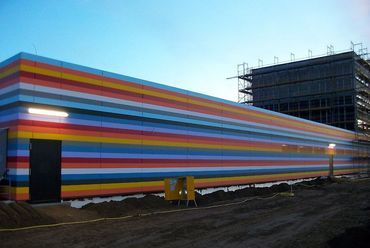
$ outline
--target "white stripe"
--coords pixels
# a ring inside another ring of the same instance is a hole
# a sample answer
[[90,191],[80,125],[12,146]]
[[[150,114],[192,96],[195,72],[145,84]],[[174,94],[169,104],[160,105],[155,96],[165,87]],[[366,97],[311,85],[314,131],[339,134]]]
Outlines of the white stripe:
[[14,168],[10,168],[8,172],[9,175],[29,175],[29,171],[28,167],[27,169],[19,169],[21,168],[16,169]]
[[[295,168],[300,168],[303,166],[297,167],[291,166],[289,167],[285,166],[278,167],[280,166],[247,166],[241,167],[243,166],[237,167],[192,167],[173,167],[167,168],[169,167],[161,168],[105,168],[83,169],[63,169],[63,174],[98,174],[121,173],[147,173],[170,172],[193,171],[222,171],[243,170],[247,171],[250,170],[257,170],[272,169]],[[323,165],[319,165],[314,167],[319,167]]]
[[[225,167],[182,167],[160,168],[104,168],[82,169],[62,169],[62,175],[87,174],[105,174],[144,173],[149,173],[172,172],[192,172],[190,171],[198,172],[205,171],[203,172],[212,171],[245,171],[256,170],[261,171],[272,169],[284,169],[311,168],[326,168],[329,166],[326,164],[322,164],[318,165],[305,165],[283,166],[261,166]],[[29,175],[29,168],[23,169],[25,168],[20,169],[10,168],[9,171],[9,175]],[[354,166],[353,164],[339,164],[334,165],[334,169],[343,167]]]
[[2,95],[16,90],[20,89],[20,83],[16,83],[11,85],[10,85],[1,89],[0,90],[0,95]]
[[[282,131],[290,133],[296,133],[313,135],[319,137],[327,137],[333,139],[333,137],[327,135],[295,130],[286,128],[278,127],[272,125],[258,124],[251,122],[244,121],[223,117],[213,115],[203,114],[198,113],[189,111],[176,109],[167,107],[163,107],[156,105],[139,103],[131,101],[101,96],[85,93],[77,92],[66,90],[53,88],[42,86],[35,86],[33,90],[41,92],[57,94],[64,95],[91,100],[101,101],[105,102],[114,103],[141,108],[145,106],[150,109],[161,109],[161,110],[173,113],[182,113],[185,115],[210,118],[219,121],[228,121],[241,124],[246,124],[251,126],[255,128],[260,128],[273,129]],[[23,89],[25,83],[21,83],[20,87]],[[342,138],[334,137],[334,139],[347,140]],[[30,87],[24,87],[28,89]]]
[[[220,171],[245,171],[247,172],[252,170],[256,170],[261,171],[273,169],[288,169],[311,168],[328,168],[328,164],[321,164],[319,165],[306,165],[284,166],[257,166],[223,167],[182,167],[160,168],[105,168],[83,169],[62,169],[62,173],[66,175],[75,174],[106,174],[123,173],[121,174],[128,173],[144,173],[179,172],[190,172],[192,171],[197,172]],[[335,168],[343,167],[349,165],[335,165]]]

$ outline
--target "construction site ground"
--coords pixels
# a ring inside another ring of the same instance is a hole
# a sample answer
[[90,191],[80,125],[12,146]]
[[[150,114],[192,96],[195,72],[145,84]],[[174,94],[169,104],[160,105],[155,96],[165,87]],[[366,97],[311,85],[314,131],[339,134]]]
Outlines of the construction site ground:
[[[67,204],[33,206],[26,203],[0,203],[0,247],[370,247],[370,179],[363,179],[339,179],[334,181],[319,179],[293,185],[294,197],[282,192],[289,192],[291,187],[285,183],[266,188],[247,188],[231,192],[218,191],[205,195],[197,195],[198,208],[188,208],[167,202],[161,197],[150,195],[140,199],[130,198],[120,202],[108,202],[96,204],[89,204],[80,209],[72,208]],[[16,228],[34,226],[47,226],[13,230]],[[70,224],[58,225],[63,222]],[[114,218],[128,216],[124,218]]]

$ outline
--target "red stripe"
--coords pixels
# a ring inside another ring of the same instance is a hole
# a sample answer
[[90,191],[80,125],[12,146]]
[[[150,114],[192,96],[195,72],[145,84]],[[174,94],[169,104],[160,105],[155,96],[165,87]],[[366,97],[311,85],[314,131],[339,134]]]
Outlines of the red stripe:
[[[283,117],[278,117],[274,124],[278,126],[285,127],[291,127],[297,129],[306,131],[310,131],[320,133],[328,133],[326,132],[333,133],[339,135],[345,135],[349,138],[349,134],[326,128],[324,128],[328,131],[322,130],[316,130],[319,129],[325,129],[322,127],[313,127],[308,125],[310,124],[303,123],[299,121],[293,120]],[[175,95],[179,95],[183,97],[187,97],[189,99],[193,99],[204,102],[209,102],[215,104],[228,106],[246,111],[246,109],[231,105],[220,103],[197,97],[194,97],[166,90],[156,88],[148,86],[142,86],[143,88],[147,88],[154,91],[160,92],[164,92],[167,94]],[[68,69],[65,70],[75,73],[73,74],[86,75],[87,77],[98,78],[103,78],[106,80],[123,84],[130,84],[135,87],[139,86],[135,83],[131,83],[121,80],[113,80],[112,78],[102,77],[95,75],[90,75],[92,74],[77,71]],[[41,63],[36,63],[32,61],[22,60],[24,62],[30,64],[35,64],[39,67],[43,67],[59,71],[63,71],[65,69],[59,67]],[[243,115],[236,116],[230,112],[230,116],[237,119],[243,118],[243,120],[251,120]],[[261,123],[268,123],[258,117],[256,117],[254,121]],[[256,113],[266,115],[266,114],[253,110],[249,109],[248,111],[251,113]],[[283,120],[287,120],[291,123],[287,124],[280,124],[279,122]],[[299,125],[303,125],[308,127],[299,127]],[[218,110],[215,111],[218,112]]]
[[[234,139],[200,137],[198,136],[157,133],[153,133],[145,131],[140,131],[120,129],[96,127],[89,127],[74,125],[78,128],[62,128],[57,125],[72,125],[70,124],[65,124],[57,123],[49,124],[49,122],[43,122],[38,125],[39,121],[34,121],[22,120],[23,124],[15,127],[13,131],[23,131],[41,133],[51,133],[71,135],[94,136],[139,140],[153,140],[160,141],[181,142],[185,143],[190,142],[198,144],[213,145],[218,146],[214,149],[222,149],[222,146],[229,146],[227,145],[235,146],[257,148],[275,149],[279,151],[280,150],[284,152],[304,153],[321,153],[325,152],[324,148],[319,150],[312,146],[305,146],[289,145],[284,148],[281,144],[256,141],[232,140]],[[336,154],[351,154],[352,150],[336,149]]]
[[323,176],[327,175],[327,172],[316,172],[318,173],[313,173],[302,175],[297,175],[297,174],[289,176],[281,176],[275,177],[267,175],[265,176],[267,177],[259,178],[248,178],[244,179],[236,180],[213,182],[206,182],[204,183],[196,182],[195,185],[196,188],[203,188],[219,186],[227,186],[242,185],[254,183],[264,183],[292,179],[309,178],[314,177]]
[[[294,161],[290,160],[275,161],[267,160],[252,161],[238,160],[230,160],[226,161],[214,160],[187,160],[181,159],[177,160],[173,159],[137,159],[97,158],[68,158],[64,157],[62,160],[62,167],[65,168],[173,168],[212,167],[237,167],[260,166],[283,166],[308,165],[306,166],[321,164],[327,164],[328,160],[312,161],[302,161],[298,160]],[[10,156],[8,159],[8,168],[29,168],[29,157],[18,157]],[[348,161],[336,161],[335,165],[348,164]]]
[[[246,146],[257,148],[273,148],[277,149],[281,148],[281,144],[276,144],[264,142],[235,140],[231,139],[219,138],[180,135],[176,134],[169,134],[154,132],[132,130],[112,128],[87,126],[72,124],[39,121],[23,120],[19,120],[17,121],[11,121],[3,123],[0,125],[9,127],[13,125],[12,131],[23,130],[23,131],[46,132],[53,132],[63,134],[86,135],[110,137],[115,137],[149,140],[160,140],[171,141],[186,142],[190,141],[200,144],[213,144],[222,146],[223,145]],[[316,147],[308,146],[299,147],[298,145],[290,145],[285,148],[285,152],[305,152],[309,153],[313,152],[316,154],[320,153],[321,154],[325,152],[325,148],[317,149]],[[341,154],[352,154],[352,150],[336,149],[336,154],[340,155]]]
[[[81,71],[62,67],[39,62],[35,62],[30,60],[25,59],[21,59],[19,63],[24,64],[35,66],[35,65],[40,68],[44,68],[49,69],[55,71],[70,73],[72,74],[95,79],[102,80],[123,85],[125,85],[136,88],[144,88],[148,90],[154,91],[181,97],[188,97],[188,96],[180,93],[161,89],[149,86],[142,85],[124,80],[105,76],[101,75],[98,75]],[[200,101],[206,102],[213,103],[215,102],[205,99],[197,97],[189,97]],[[116,73],[111,73],[114,74]]]
[[[24,64],[35,65],[41,68],[45,68],[56,71],[72,73],[73,74],[82,76],[90,78],[105,80],[116,83],[127,85],[138,88],[138,84],[118,79],[93,74],[77,70],[70,69],[39,62],[35,62],[30,60],[22,59],[21,58],[20,63]],[[176,96],[184,97],[189,99],[193,99],[197,101],[201,101],[202,102],[227,106],[244,111],[247,109],[244,108],[226,104],[224,103],[218,103],[214,101],[204,98],[186,95],[180,93],[149,86],[144,85],[140,85],[143,89],[147,89],[151,91],[159,92]],[[294,120],[284,117],[277,117],[282,120],[287,120],[298,125],[302,124],[307,125],[307,124]],[[247,110],[251,113],[264,114],[256,110],[251,109]],[[336,133],[346,135],[348,135],[344,133],[336,130],[331,130],[327,128],[330,131]]]
[[281,148],[280,144],[269,143],[265,142],[239,140],[222,138],[202,137],[190,135],[171,134],[165,133],[142,131],[123,129],[103,127],[97,127],[63,123],[46,122],[42,121],[19,120],[18,125],[19,125],[18,130],[29,131],[42,132],[44,127],[45,132],[53,132],[50,128],[59,129],[54,131],[61,134],[66,133],[70,133],[71,130],[73,134],[80,135],[91,135],[92,133],[87,132],[100,132],[96,135],[107,137],[117,137],[150,140],[160,140],[171,141],[186,142],[190,141],[202,144],[214,144],[222,146],[223,145],[248,146],[268,148]]
[[69,191],[64,191],[62,192],[62,196],[63,198],[76,197],[83,197],[99,195],[101,196],[104,195],[116,195],[133,193],[152,192],[164,191],[164,186],[141,186],[143,187],[122,188],[109,189],[93,190],[89,190]]
[[[282,166],[305,165],[309,166],[310,165],[326,164],[329,162],[326,160],[315,161],[287,160],[275,160],[277,161],[269,160],[248,161],[244,160],[226,160],[222,161],[218,160],[205,160],[165,159],[147,159],[113,158],[100,158],[96,159],[90,158],[62,158],[62,162],[64,166],[73,168],[72,167],[85,166],[94,163],[100,163],[100,167],[103,168],[119,167],[128,168],[135,168],[139,167],[148,168],[154,168],[181,167],[210,167],[253,166]],[[348,164],[348,161],[336,161],[335,164]]]
[[29,157],[23,156],[8,156],[7,159],[8,162],[29,162]]
[[[120,99],[146,103],[156,105],[178,109],[187,110],[200,113],[226,117],[227,118],[235,119],[250,122],[254,122],[268,125],[272,124],[270,122],[254,116],[234,113],[226,110],[215,109],[215,108],[201,106],[193,104],[180,102],[173,100],[156,97],[155,96],[143,95],[131,92],[116,89],[104,88],[98,86],[83,84],[71,80],[61,79],[63,78],[58,79],[59,84],[51,83],[53,77],[40,75],[35,78],[44,78],[48,80],[47,82],[40,82],[34,79],[31,82],[46,86],[53,87],[75,91],[78,91],[82,93],[87,93],[105,96]],[[290,122],[281,124],[282,118],[279,120],[274,121],[274,126],[284,128],[289,128],[303,131],[327,134],[327,131],[319,130],[322,127],[301,127],[290,120]],[[22,81],[30,81],[30,79],[26,79],[22,77]]]
[[31,83],[35,83],[39,85],[64,89],[78,91],[83,93],[87,93],[105,96],[125,100],[140,102],[179,109],[185,110],[189,110],[203,113],[208,114],[221,115],[222,111],[220,110],[216,110],[213,108],[196,105],[158,97],[148,95],[144,95],[133,92],[93,85],[71,80],[38,74],[22,71],[21,73],[22,81],[27,81]]

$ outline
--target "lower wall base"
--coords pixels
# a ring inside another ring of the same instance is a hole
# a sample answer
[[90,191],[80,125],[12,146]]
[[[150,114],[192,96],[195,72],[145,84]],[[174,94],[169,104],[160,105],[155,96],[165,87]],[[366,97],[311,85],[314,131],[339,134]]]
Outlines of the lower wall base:
[[[140,182],[123,183],[103,184],[69,185],[62,185],[62,199],[68,199],[101,196],[121,195],[138,193],[159,192],[164,192],[164,182],[162,181]],[[210,178],[195,179],[195,187],[199,189],[203,188],[225,186],[241,185],[259,183],[308,178],[323,176],[328,176],[327,172],[320,171],[318,172],[290,173],[282,174],[250,176],[232,177]],[[0,197],[5,200],[9,200],[24,201],[29,200],[29,187],[14,187],[4,186],[0,192]],[[358,169],[349,169],[347,170],[336,170],[333,174],[338,175],[359,173]],[[10,195],[9,192],[9,187],[10,189]]]

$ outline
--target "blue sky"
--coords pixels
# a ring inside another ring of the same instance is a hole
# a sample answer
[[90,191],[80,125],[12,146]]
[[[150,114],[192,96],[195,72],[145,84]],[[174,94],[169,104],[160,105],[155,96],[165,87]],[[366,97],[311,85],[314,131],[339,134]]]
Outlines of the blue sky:
[[306,57],[309,48],[316,55],[325,54],[327,45],[332,44],[335,50],[350,49],[350,41],[361,42],[366,46],[370,46],[370,0],[262,0],[258,1],[216,0],[189,0],[185,1],[167,0],[124,0],[110,1],[68,0],[60,1],[54,0],[36,1],[0,0],[0,57],[1,61],[21,51],[32,53],[36,51],[40,55],[114,72],[207,94],[235,101],[237,100],[237,81],[225,79],[236,74],[236,65],[245,61],[252,66],[257,65],[260,58],[266,64],[274,63],[274,56],[278,56],[280,61],[289,60],[291,51],[298,58]]

